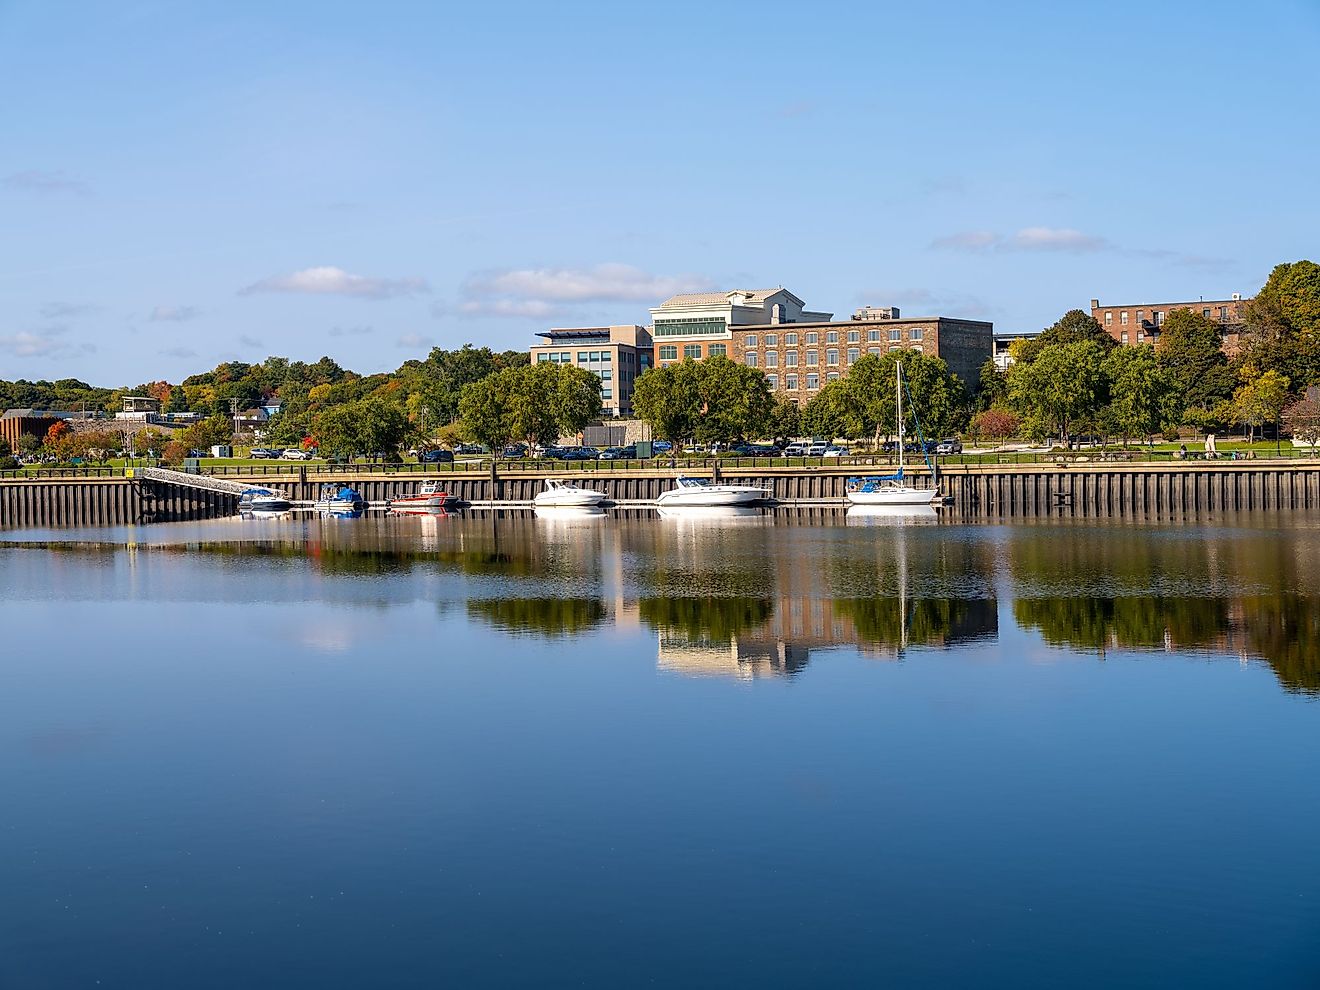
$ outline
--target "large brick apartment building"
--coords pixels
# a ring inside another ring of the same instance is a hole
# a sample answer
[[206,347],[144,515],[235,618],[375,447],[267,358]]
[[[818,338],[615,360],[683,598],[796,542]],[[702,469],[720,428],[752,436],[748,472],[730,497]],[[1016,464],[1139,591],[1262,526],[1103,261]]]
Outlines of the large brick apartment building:
[[1122,344],[1154,343],[1158,340],[1162,326],[1169,313],[1177,309],[1188,309],[1219,322],[1223,331],[1225,351],[1233,352],[1238,348],[1245,321],[1242,307],[1246,301],[1237,292],[1229,299],[1187,302],[1155,303],[1115,306],[1101,306],[1098,299],[1091,299],[1091,315],[1111,337]]
[[993,351],[993,325],[988,322],[945,317],[902,317],[898,309],[867,307],[855,311],[850,320],[834,321],[832,313],[806,310],[803,301],[782,287],[767,289],[738,289],[725,292],[677,294],[651,310],[652,327],[560,329],[540,334],[549,342],[531,348],[532,360],[569,362],[608,374],[612,365],[612,386],[606,408],[616,415],[630,413],[631,375],[624,396],[618,354],[603,366],[589,359],[604,357],[603,351],[577,350],[588,342],[620,344],[625,335],[637,356],[633,365],[638,375],[648,365],[666,366],[680,361],[721,355],[765,372],[771,388],[804,403],[828,382],[841,378],[862,355],[909,349],[942,358],[971,391],[977,387],[980,368]]

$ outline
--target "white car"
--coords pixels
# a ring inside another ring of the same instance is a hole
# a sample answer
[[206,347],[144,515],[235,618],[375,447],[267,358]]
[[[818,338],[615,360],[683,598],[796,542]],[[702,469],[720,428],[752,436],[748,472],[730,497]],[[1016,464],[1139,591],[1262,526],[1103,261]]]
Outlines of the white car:
[[825,449],[820,456],[827,458],[836,458],[849,456],[849,451],[847,447],[831,445]]
[[288,460],[306,461],[312,459],[313,455],[310,451],[306,451],[295,448],[287,449],[280,455],[281,459]]
[[812,442],[807,450],[806,455],[812,457],[819,457],[824,456],[830,445],[823,442]]

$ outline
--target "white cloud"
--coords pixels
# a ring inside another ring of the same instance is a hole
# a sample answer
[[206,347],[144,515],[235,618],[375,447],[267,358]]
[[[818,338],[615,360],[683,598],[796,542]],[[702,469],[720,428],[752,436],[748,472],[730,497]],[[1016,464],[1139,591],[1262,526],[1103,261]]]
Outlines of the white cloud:
[[430,348],[434,343],[433,338],[414,333],[407,333],[400,336],[396,341],[396,346],[400,348],[413,349]]
[[240,295],[271,292],[323,295],[340,295],[377,300],[429,292],[429,284],[423,279],[414,277],[396,278],[383,278],[354,275],[332,265],[309,268],[286,275],[269,277],[239,290]]
[[163,356],[178,358],[195,358],[198,354],[193,350],[186,347],[174,347],[158,351]]
[[979,251],[986,250],[996,245],[1001,240],[999,235],[989,231],[964,231],[938,238],[931,242],[931,247],[942,249],[972,251]]
[[1020,230],[1007,239],[1005,246],[1012,249],[1046,251],[1077,252],[1090,252],[1104,250],[1112,246],[1104,238],[1085,234],[1077,230],[1068,228],[1029,227]]
[[31,169],[8,174],[2,180],[4,185],[16,189],[47,194],[70,193],[78,195],[86,195],[90,193],[90,187],[83,181],[70,176],[61,170],[43,170]]
[[652,274],[627,264],[605,263],[586,269],[501,269],[473,273],[463,282],[461,301],[453,308],[438,304],[432,307],[432,316],[441,317],[451,312],[467,316],[482,316],[545,319],[563,314],[567,307],[594,302],[634,302],[655,303],[675,293],[710,288],[712,280],[696,273],[670,276]]
[[262,340],[248,335],[240,335],[238,338],[239,343],[248,348],[260,348],[264,346]]
[[67,350],[67,345],[60,341],[52,339],[50,334],[21,331],[12,335],[0,337],[0,349],[14,357],[22,358],[50,356]]
[[185,322],[195,318],[200,314],[198,308],[191,306],[155,306],[148,317],[151,322]]
[[964,231],[938,238],[931,242],[931,248],[977,252],[1020,250],[1024,251],[1084,253],[1113,249],[1114,245],[1102,237],[1086,234],[1075,229],[1035,226],[1022,228],[1008,236],[985,230]]

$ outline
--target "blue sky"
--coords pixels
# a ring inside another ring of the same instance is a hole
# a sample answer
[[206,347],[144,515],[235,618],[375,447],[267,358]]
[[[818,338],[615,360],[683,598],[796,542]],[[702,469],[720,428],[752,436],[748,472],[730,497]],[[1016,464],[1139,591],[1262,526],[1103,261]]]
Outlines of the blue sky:
[[80,377],[107,386],[177,378],[224,360],[330,356],[362,372],[388,369],[437,345],[525,346],[545,326],[647,321],[647,308],[674,290],[784,284],[817,309],[843,316],[862,303],[992,319],[1000,330],[1039,328],[1094,296],[1116,304],[1252,293],[1277,261],[1319,256],[1320,1],[1143,3],[741,4],[75,3],[0,2],[0,356],[0,378]]

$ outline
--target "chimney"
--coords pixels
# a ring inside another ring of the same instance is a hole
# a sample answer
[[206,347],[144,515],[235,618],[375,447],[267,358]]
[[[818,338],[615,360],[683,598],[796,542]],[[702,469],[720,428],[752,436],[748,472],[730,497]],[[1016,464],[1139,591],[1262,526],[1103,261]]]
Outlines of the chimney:
[[1094,298],[1093,297],[1090,301],[1091,308],[1093,311],[1099,309],[1099,300]]

